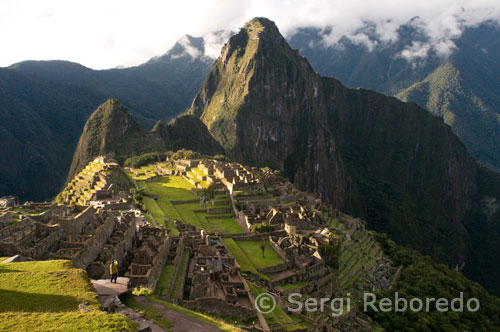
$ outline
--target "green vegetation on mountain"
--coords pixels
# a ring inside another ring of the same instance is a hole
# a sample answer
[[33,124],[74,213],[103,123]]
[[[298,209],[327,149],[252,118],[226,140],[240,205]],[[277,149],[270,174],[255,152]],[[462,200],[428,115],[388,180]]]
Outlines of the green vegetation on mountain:
[[471,154],[477,157],[478,161],[492,168],[500,169],[500,119],[499,110],[500,104],[498,91],[496,96],[488,96],[487,92],[496,88],[490,86],[479,92],[475,81],[456,68],[452,61],[448,61],[437,68],[423,80],[398,93],[396,96],[403,101],[412,101],[423,106],[434,114],[442,117],[445,121],[461,139]]
[[342,205],[345,196],[346,182],[344,166],[331,132],[327,126],[327,119],[321,94],[322,86],[321,80],[304,58],[290,48],[273,22],[263,18],[256,18],[249,22],[225,44],[188,113],[198,116],[207,126],[211,134],[222,146],[230,159],[261,167],[270,167],[281,171],[301,188],[319,192],[338,206]]
[[402,51],[413,45],[415,41],[433,44],[418,29],[410,23],[399,27],[397,40],[389,43],[380,41],[378,36],[369,29],[362,31],[377,43],[370,50],[364,45],[358,44],[346,37],[341,38],[338,45],[328,46],[321,42],[323,34],[331,32],[310,28],[301,29],[289,39],[292,46],[300,49],[301,53],[306,56],[316,70],[322,75],[335,77],[350,87],[363,87],[387,94],[396,96],[402,100],[415,102],[432,113],[443,118],[465,145],[475,159],[493,169],[500,170],[500,117],[500,81],[499,77],[500,67],[497,55],[500,51],[499,26],[492,22],[485,22],[477,26],[466,28],[453,42],[456,46],[447,57],[440,56],[431,49],[425,57],[406,60],[402,55]]
[[[398,277],[387,291],[377,293],[377,299],[386,298],[394,299],[394,293],[398,292],[399,297],[409,300],[416,298],[421,298],[425,306],[426,298],[446,298],[450,303],[452,299],[460,298],[460,293],[463,293],[463,312],[438,312],[435,305],[431,305],[429,313],[424,311],[414,313],[410,311],[402,312],[380,312],[369,311],[370,315],[388,331],[447,331],[496,331],[500,325],[500,299],[487,293],[480,285],[465,278],[462,274],[434,261],[428,257],[423,256],[415,251],[398,246],[385,235],[379,234],[378,239],[386,253],[396,265],[401,267]],[[468,311],[466,307],[467,299],[474,298],[479,299],[480,309],[476,312]]]
[[69,172],[68,179],[71,178],[97,156],[109,154],[119,162],[123,163],[127,158],[144,152],[148,152],[161,149],[137,123],[123,106],[116,100],[110,99],[103,104],[91,115],[84,128],[76,149],[71,167]]

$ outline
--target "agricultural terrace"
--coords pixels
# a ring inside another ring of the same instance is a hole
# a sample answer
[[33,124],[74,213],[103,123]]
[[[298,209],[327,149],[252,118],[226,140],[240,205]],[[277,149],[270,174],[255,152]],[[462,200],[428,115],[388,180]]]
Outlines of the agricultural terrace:
[[122,331],[137,331],[137,325],[120,314],[108,314],[101,311],[99,302],[85,271],[73,268],[72,263],[68,261],[43,261],[0,264],[0,331]]
[[[343,289],[348,289],[358,282],[364,271],[369,271],[375,268],[377,261],[383,254],[382,249],[379,244],[375,239],[372,232],[364,229],[349,228],[347,225],[351,223],[345,221],[353,220],[351,217],[344,215],[338,218],[329,217],[325,215],[329,227],[333,230],[338,230],[349,235],[352,241],[348,241],[345,237],[340,241],[341,254],[339,258],[339,267],[335,274],[339,287]],[[340,218],[344,222],[339,221]]]
[[[308,330],[314,328],[314,326],[307,322],[296,316],[286,314],[280,307],[278,304],[272,312],[263,315],[266,321],[271,330],[279,330],[294,331],[301,330],[299,331]],[[262,293],[266,291],[251,282],[248,282],[249,287],[254,297],[256,297]]]
[[[244,232],[242,228],[237,224],[232,215],[228,199],[226,195],[216,195],[214,198],[201,205],[198,197],[192,191],[195,187],[187,178],[180,176],[176,176],[170,175],[152,178],[147,181],[142,179],[143,175],[134,177],[140,189],[144,189],[145,194],[143,200],[148,211],[151,215],[146,214],[146,216],[153,224],[162,225],[167,228],[172,230],[174,235],[179,234],[174,224],[173,219],[179,219],[200,229],[204,229],[210,233],[239,234]],[[204,174],[201,170],[194,168],[191,172],[202,175]],[[152,171],[152,166],[146,166],[140,169],[146,168],[145,172]],[[199,184],[204,188],[208,187],[205,181]],[[222,213],[214,213],[214,209],[220,210]],[[140,170],[136,170],[136,174],[141,174]],[[165,219],[169,219],[168,223]]]

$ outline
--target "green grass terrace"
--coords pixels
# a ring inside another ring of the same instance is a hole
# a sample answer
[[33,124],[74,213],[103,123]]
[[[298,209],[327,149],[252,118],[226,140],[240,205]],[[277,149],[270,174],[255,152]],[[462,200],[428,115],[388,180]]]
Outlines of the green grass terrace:
[[[237,224],[230,213],[229,206],[216,206],[219,208],[228,208],[228,213],[208,213],[206,209],[215,207],[210,202],[203,206],[198,202],[198,198],[190,189],[196,188],[191,183],[181,176],[163,176],[151,181],[145,181],[141,180],[137,181],[138,186],[144,189],[147,195],[156,196],[156,200],[151,197],[144,197],[144,202],[148,211],[150,212],[156,224],[161,225],[172,230],[174,235],[178,234],[172,219],[178,219],[193,225],[199,229],[204,229],[210,233],[239,234],[244,232],[242,228]],[[165,219],[171,220],[166,224]]]
[[[99,302],[85,271],[73,268],[70,261],[50,261],[11,263],[0,264],[0,331],[102,331],[106,332],[117,331],[137,331],[137,325],[120,314],[109,314],[102,312],[99,308]],[[80,304],[85,304],[89,311],[84,313],[80,311]]]

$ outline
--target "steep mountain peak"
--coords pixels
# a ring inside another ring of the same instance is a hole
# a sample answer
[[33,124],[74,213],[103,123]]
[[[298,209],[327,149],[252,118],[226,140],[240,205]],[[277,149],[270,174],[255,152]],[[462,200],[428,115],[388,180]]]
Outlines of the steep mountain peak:
[[272,36],[282,38],[278,28],[274,22],[266,18],[262,17],[256,17],[251,20],[245,24],[243,28],[251,39],[256,39],[260,38],[262,33],[262,36]]
[[85,125],[74,155],[73,160],[68,177],[68,181],[96,156],[111,153],[120,161],[121,157],[129,155],[134,152],[139,148],[145,150],[153,150],[155,145],[151,143],[146,133],[132,117],[127,108],[121,105],[117,99],[109,99],[93,112]]
[[[341,205],[344,197],[345,183],[343,164],[331,134],[325,125],[327,121],[323,100],[319,96],[322,86],[321,78],[298,53],[290,48],[273,22],[264,18],[254,18],[226,43],[188,113],[198,116],[205,124],[213,136],[224,148],[226,152],[232,159],[255,165],[272,167],[280,170],[303,189],[316,190],[336,204]],[[324,186],[324,182],[335,183],[328,188]]]

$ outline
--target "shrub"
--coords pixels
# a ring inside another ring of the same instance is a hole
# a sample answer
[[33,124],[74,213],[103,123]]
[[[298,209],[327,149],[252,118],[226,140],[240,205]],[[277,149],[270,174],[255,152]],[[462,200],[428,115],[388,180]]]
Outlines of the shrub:
[[147,153],[129,158],[125,161],[124,166],[128,167],[137,168],[159,161],[159,153],[157,152],[153,152],[151,153]]
[[274,227],[266,224],[267,223],[259,223],[261,224],[256,224],[251,226],[251,232],[264,233],[270,232],[274,230]]

